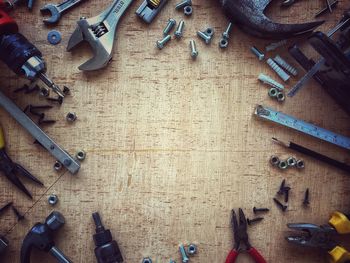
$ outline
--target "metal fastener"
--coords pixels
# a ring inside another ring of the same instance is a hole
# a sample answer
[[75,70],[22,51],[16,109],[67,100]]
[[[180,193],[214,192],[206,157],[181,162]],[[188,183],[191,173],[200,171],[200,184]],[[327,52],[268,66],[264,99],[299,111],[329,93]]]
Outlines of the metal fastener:
[[276,99],[280,102],[284,102],[285,100],[285,96],[283,92],[278,92],[276,95]]
[[166,36],[169,34],[176,24],[176,20],[172,18],[171,17],[168,21],[166,26],[163,31],[163,35]]
[[188,16],[192,15],[193,11],[193,10],[192,6],[185,6],[184,9],[184,13],[187,17]]
[[305,164],[303,160],[297,160],[297,162],[296,166],[298,169],[302,169],[305,168]]
[[287,160],[288,166],[293,167],[295,167],[297,162],[296,158],[292,157],[289,157]]
[[285,187],[284,189],[285,203],[288,203],[289,199],[289,191],[292,189],[289,187]]
[[276,97],[279,92],[276,88],[272,88],[268,91],[268,95],[272,98],[276,98]]
[[40,87],[39,95],[42,97],[48,97],[50,94],[50,90],[48,88],[44,87]]
[[269,209],[267,208],[261,208],[253,207],[253,210],[254,214],[261,212],[269,212]]
[[174,34],[177,39],[180,39],[183,35],[183,34],[185,23],[182,19],[179,23],[177,28]]
[[194,58],[195,60],[198,55],[198,51],[196,47],[196,44],[194,40],[190,40],[191,58],[192,56],[193,60]]
[[211,37],[214,35],[214,29],[210,27],[206,28],[206,30],[204,32],[205,34]]
[[273,200],[278,207],[284,212],[287,210],[288,206],[284,205],[278,200],[275,198],[273,198]]
[[306,206],[308,206],[310,204],[309,193],[309,188],[307,188],[304,195],[303,205]]
[[175,9],[178,10],[179,10],[187,6],[192,6],[192,0],[185,0],[181,2],[177,4],[176,3]]
[[279,157],[273,155],[273,156],[270,157],[270,163],[275,166],[278,166],[280,162],[280,161]]
[[189,255],[191,256],[196,254],[197,252],[197,246],[195,244],[191,244],[189,245],[187,250]]
[[54,194],[50,194],[52,195],[49,195],[48,199],[48,203],[53,206],[57,204],[59,199],[58,200],[58,196]]
[[267,64],[272,68],[270,69],[274,70],[281,79],[286,82],[287,81],[290,79],[290,75],[287,74],[273,59],[269,58],[267,61]]
[[201,31],[198,31],[197,34],[206,44],[210,44],[211,43],[211,39],[212,39],[210,36],[205,33]]
[[56,161],[54,165],[54,170],[59,171],[61,170],[63,166],[62,165],[59,161]]
[[224,38],[221,38],[219,42],[219,47],[223,49],[227,48],[229,43],[228,39]]
[[275,62],[287,71],[294,76],[297,76],[298,74],[298,73],[297,69],[282,58],[281,56],[277,55],[276,55],[274,59]]
[[79,150],[76,155],[76,158],[80,161],[81,161],[85,160],[86,156],[86,152],[82,150]]
[[286,181],[287,180],[283,179],[280,185],[279,189],[277,193],[278,195],[282,195],[284,192],[285,185]]
[[286,161],[280,161],[279,165],[277,166],[281,169],[284,170],[288,168],[288,165]]
[[284,90],[284,85],[281,84],[273,79],[269,76],[266,75],[262,73],[260,75],[259,73],[258,80],[259,80],[265,84],[269,85],[271,87],[276,88],[280,90]]
[[230,33],[232,29],[233,25],[232,22],[230,22],[227,27],[225,31],[223,32],[222,36],[223,38],[228,40],[230,35]]
[[260,222],[265,218],[262,217],[259,217],[251,219],[247,218],[247,221],[248,225],[251,225],[255,223]]
[[263,53],[254,46],[252,47],[250,48],[252,49],[250,49],[253,54],[260,60],[258,61],[262,61],[265,57],[264,53]]
[[147,258],[143,258],[142,263],[152,263],[152,259],[148,257]]
[[157,48],[161,50],[162,49],[163,49],[166,44],[171,40],[171,36],[169,35],[165,36],[163,39],[156,41],[156,44]]
[[185,248],[183,244],[182,243],[179,247],[179,250],[182,258],[182,262],[185,263],[189,262],[189,259],[186,252]]
[[49,32],[47,37],[48,41],[51,45],[56,45],[60,43],[62,39],[61,33],[60,32],[56,30],[53,30]]
[[77,120],[77,116],[76,113],[72,112],[69,112],[66,116],[66,120],[69,122],[75,122]]

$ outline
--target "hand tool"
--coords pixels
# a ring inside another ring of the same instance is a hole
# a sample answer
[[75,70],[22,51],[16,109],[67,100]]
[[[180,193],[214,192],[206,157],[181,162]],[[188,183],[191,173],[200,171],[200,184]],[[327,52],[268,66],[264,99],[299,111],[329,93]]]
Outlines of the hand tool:
[[0,236],[0,255],[2,255],[5,251],[9,244],[8,240],[4,237],[2,236]]
[[136,13],[144,22],[148,23],[148,24],[152,22],[153,20],[158,14],[168,1],[169,0],[144,0],[140,6],[137,10]]
[[[228,263],[234,263],[241,252],[247,252],[253,258],[256,263],[266,263],[266,262],[262,255],[249,243],[249,239],[247,231],[247,221],[242,209],[240,207],[239,209],[239,222],[238,220],[235,212],[233,209],[232,211],[231,226],[233,230],[235,243],[234,247],[230,252],[227,257],[225,262]],[[245,248],[242,248],[241,246],[244,242]]]
[[80,66],[79,67],[80,70],[89,71],[101,69],[107,65],[112,58],[113,47],[114,47],[116,31],[118,23],[121,17],[125,12],[133,0],[114,0],[112,4],[107,9],[97,16],[88,19],[84,18],[80,19],[77,23],[77,27],[71,36],[68,43],[67,51],[70,51],[83,41],[88,42],[92,49],[94,57],[89,60]]
[[305,147],[292,142],[284,142],[276,138],[272,138],[273,142],[274,142],[284,147],[289,148],[296,151],[300,153],[302,153],[313,158],[326,163],[342,170],[348,173],[350,173],[350,165],[346,164],[347,163],[340,162],[331,158],[314,151],[309,149]]
[[15,164],[7,154],[5,148],[6,147],[4,135],[2,127],[0,125],[0,171],[2,171],[6,177],[8,179],[19,189],[32,199],[32,196],[25,186],[23,184],[16,175],[22,175],[22,176],[27,178],[37,184],[41,186],[43,186],[42,182],[41,182],[30,173],[24,168],[20,165],[16,163]]
[[286,240],[291,243],[301,246],[307,247],[316,248],[327,251],[331,263],[337,263],[350,262],[350,253],[343,247],[338,244],[332,237],[338,234],[350,234],[350,222],[347,216],[339,212],[334,212],[329,220],[328,224],[320,226],[308,223],[297,223],[287,225],[289,229],[299,231],[294,234],[286,237]]
[[30,263],[30,259],[33,248],[46,252],[49,252],[52,256],[56,258],[58,262],[63,263],[72,263],[55,245],[53,237],[54,233],[60,229],[65,223],[65,219],[61,213],[56,211],[54,211],[46,218],[45,223],[36,223],[28,233],[25,237],[22,244],[20,256],[20,263]]
[[5,7],[4,2],[0,2],[0,59],[13,71],[18,75],[23,75],[30,80],[40,79],[50,88],[61,97],[65,97],[60,89],[46,74],[46,66],[44,61],[42,58],[42,53],[20,33],[18,33],[18,27],[15,21],[4,11]]
[[279,124],[309,135],[346,149],[350,149],[350,138],[340,135],[307,122],[298,119],[294,117],[264,106],[258,105],[255,110],[255,115],[260,118],[263,119],[274,122]]
[[74,174],[78,172],[80,168],[80,164],[55,142],[44,132],[19,108],[9,99],[0,91],[0,106],[6,111],[25,129],[45,148],[61,163],[67,168],[67,170]]
[[[316,18],[322,15],[328,11],[329,11],[329,10],[328,6],[324,8],[315,14],[315,18]],[[336,7],[339,2],[339,0],[335,0],[335,1],[330,4],[330,5],[332,9]]]
[[70,9],[77,6],[78,5],[87,0],[66,0],[58,4],[47,4],[40,9],[41,13],[44,14],[50,14],[49,18],[42,20],[46,24],[54,24],[58,23],[62,15]]
[[96,234],[93,235],[94,242],[96,246],[95,251],[95,255],[97,259],[98,263],[119,263],[123,262],[123,258],[121,252],[117,243],[112,237],[111,231],[109,229],[105,229],[102,223],[99,213],[95,212],[92,215],[96,228]]
[[312,31],[325,21],[318,21],[301,24],[284,24],[276,23],[269,19],[264,13],[267,7],[272,0],[221,0],[222,5],[225,12],[230,20],[235,23],[248,33],[261,38],[280,39],[284,39],[289,38]]

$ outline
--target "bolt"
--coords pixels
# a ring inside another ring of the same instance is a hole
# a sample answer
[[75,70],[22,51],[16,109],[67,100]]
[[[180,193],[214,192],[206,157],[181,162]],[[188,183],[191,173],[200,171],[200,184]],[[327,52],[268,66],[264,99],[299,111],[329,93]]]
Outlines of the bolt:
[[271,67],[271,69],[275,71],[278,76],[285,82],[289,80],[290,79],[290,75],[287,74],[275,61],[270,58],[267,60],[267,64]]
[[259,80],[265,84],[266,84],[274,88],[276,88],[280,90],[284,90],[284,85],[281,84],[270,77],[266,75],[261,73],[258,78]]
[[191,244],[189,245],[187,250],[189,255],[192,256],[196,254],[197,252],[197,246],[195,244]]
[[182,243],[179,247],[179,250],[182,258],[182,262],[185,263],[189,262],[189,259],[186,252],[185,248],[183,244]]
[[194,59],[196,59],[197,55],[198,57],[198,52],[196,46],[196,44],[194,40],[190,40],[191,58],[192,57]]
[[233,24],[231,23],[233,22],[230,22],[227,27],[225,31],[223,32],[222,37],[227,40],[229,39],[229,36],[232,29]]
[[306,206],[308,206],[310,204],[309,195],[309,188],[307,188],[304,195],[303,205]]
[[302,169],[305,168],[305,164],[303,160],[298,160],[296,164],[296,166],[298,169]]
[[177,10],[179,10],[187,6],[192,6],[192,0],[185,0],[181,2],[176,5],[175,8]]
[[282,195],[284,192],[285,185],[286,181],[284,178],[280,185],[279,191],[277,193],[278,195]]
[[174,27],[176,24],[176,20],[172,18],[171,17],[168,21],[166,26],[163,31],[163,35],[166,36],[167,36]]
[[289,199],[289,191],[292,189],[289,187],[284,187],[283,191],[284,190],[285,199],[285,203],[288,203]]
[[262,217],[259,217],[251,219],[247,218],[247,221],[248,225],[251,225],[258,222],[262,221],[264,218]]
[[258,61],[262,61],[265,57],[264,53],[263,53],[254,46],[252,47],[251,48],[251,52],[260,60]]
[[20,221],[24,219],[25,219],[24,215],[21,214],[16,207],[12,206],[13,212],[14,212],[16,216],[18,221]]
[[197,34],[201,39],[203,39],[206,44],[210,44],[212,38],[208,35],[205,33],[201,31],[198,31]]
[[259,208],[253,207],[253,211],[255,215],[257,213],[260,212],[269,212],[269,209],[267,208]]
[[57,97],[59,98],[47,98],[47,100],[52,102],[56,102],[61,105],[63,102],[63,98],[61,97]]
[[193,10],[192,6],[185,6],[184,9],[184,13],[187,17],[188,16],[192,15],[193,11]]
[[276,55],[274,59],[274,61],[287,71],[294,76],[297,76],[298,74],[298,72],[296,68],[291,65],[281,57],[278,55]]
[[171,39],[171,37],[172,36],[168,35],[166,36],[162,39],[157,41],[156,44],[156,45],[160,50],[164,48],[164,47]]
[[179,23],[177,28],[174,34],[177,39],[180,39],[183,35],[183,34],[185,23],[182,19]]
[[58,200],[59,200],[57,195],[53,194],[49,195],[48,199],[48,203],[53,206],[57,204]]
[[288,206],[284,205],[278,200],[275,198],[273,198],[273,200],[278,207],[284,212],[287,210]]
[[73,122],[77,120],[77,118],[76,113],[72,112],[69,112],[66,116],[66,120],[69,122]]

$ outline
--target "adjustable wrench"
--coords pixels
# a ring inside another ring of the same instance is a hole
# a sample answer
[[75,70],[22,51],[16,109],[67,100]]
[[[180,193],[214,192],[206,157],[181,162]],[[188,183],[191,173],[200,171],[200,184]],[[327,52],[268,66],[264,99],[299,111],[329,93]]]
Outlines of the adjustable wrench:
[[81,18],[77,23],[77,27],[71,36],[68,43],[67,51],[71,51],[75,47],[83,41],[88,42],[92,49],[94,57],[89,60],[80,66],[79,67],[80,70],[89,71],[101,69],[106,66],[111,59],[114,45],[117,26],[120,19],[133,0],[114,0],[112,4],[104,11],[100,14],[92,18]]
[[52,15],[48,18],[43,20],[44,23],[47,24],[54,24],[58,22],[61,17],[62,14],[68,10],[76,6],[86,0],[66,0],[59,4],[48,4],[44,6],[40,9],[41,13],[48,13]]

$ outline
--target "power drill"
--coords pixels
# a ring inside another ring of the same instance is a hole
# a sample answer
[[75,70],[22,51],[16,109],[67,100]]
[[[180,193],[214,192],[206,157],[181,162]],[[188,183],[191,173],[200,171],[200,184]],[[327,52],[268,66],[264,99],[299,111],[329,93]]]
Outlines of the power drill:
[[9,7],[9,2],[0,1],[0,59],[14,72],[18,75],[24,76],[28,79],[32,81],[39,78],[50,88],[61,97],[63,98],[64,94],[60,89],[46,74],[46,65],[42,57],[42,54],[39,49],[26,39],[23,35],[18,32],[18,24],[8,15],[6,11]]

